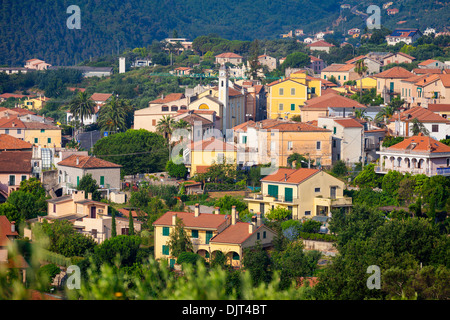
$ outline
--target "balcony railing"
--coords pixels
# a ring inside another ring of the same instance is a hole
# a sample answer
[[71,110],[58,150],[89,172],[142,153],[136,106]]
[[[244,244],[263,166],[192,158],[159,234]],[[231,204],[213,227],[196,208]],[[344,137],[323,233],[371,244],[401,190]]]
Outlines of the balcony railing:
[[286,198],[285,196],[281,195],[276,196],[276,197],[272,195],[259,193],[246,193],[244,200],[253,200],[277,202],[286,203],[294,203],[298,202],[298,197],[296,196],[288,197]]
[[375,172],[380,173],[386,173],[390,171],[390,170],[397,171],[401,173],[420,174],[424,174],[428,176],[439,175],[447,176],[450,175],[450,167],[445,167],[433,169],[423,168],[407,168],[399,167],[389,168],[378,166],[375,167]]

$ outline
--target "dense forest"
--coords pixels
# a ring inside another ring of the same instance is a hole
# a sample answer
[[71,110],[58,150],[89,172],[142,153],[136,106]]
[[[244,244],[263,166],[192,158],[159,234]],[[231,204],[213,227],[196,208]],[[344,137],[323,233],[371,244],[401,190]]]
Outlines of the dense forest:
[[[325,0],[318,2],[303,0],[261,0],[257,1],[243,0],[228,0],[223,2],[188,0],[134,0],[118,1],[83,0],[76,2],[80,9],[81,29],[69,29],[66,23],[72,13],[67,13],[67,8],[74,3],[67,0],[55,0],[24,1],[4,0],[0,12],[0,65],[18,66],[23,65],[25,60],[33,58],[41,58],[54,65],[74,65],[91,58],[119,52],[127,48],[146,47],[153,41],[171,37],[176,30],[179,36],[193,39],[204,34],[215,33],[224,38],[237,40],[274,39],[291,30],[302,29],[306,32],[317,32],[328,28],[343,31],[355,27],[364,28],[364,17],[356,14],[352,9],[340,9],[341,0]],[[405,0],[394,4],[401,10],[396,16],[388,16],[383,8],[381,14],[382,24],[394,29],[400,20],[406,21],[402,26],[425,28],[431,26],[441,29],[449,20],[448,2],[422,1]],[[369,1],[344,1],[362,12],[366,12]],[[371,4],[382,6],[383,1],[371,1]],[[340,15],[344,18],[339,24],[334,24]]]

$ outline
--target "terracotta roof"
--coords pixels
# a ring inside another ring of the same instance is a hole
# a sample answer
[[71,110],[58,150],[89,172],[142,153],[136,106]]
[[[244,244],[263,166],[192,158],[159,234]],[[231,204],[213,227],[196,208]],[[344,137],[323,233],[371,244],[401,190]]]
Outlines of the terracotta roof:
[[107,101],[112,95],[113,94],[107,93],[94,93],[90,98],[91,100],[98,101]]
[[[124,208],[118,209],[118,211],[123,215],[128,218],[129,216],[129,210]],[[133,218],[137,218],[138,216],[138,214],[136,210],[131,210],[131,213]]]
[[351,69],[355,67],[355,64],[331,64],[331,65],[323,69],[322,68],[322,72],[346,72],[351,70]]
[[[201,122],[201,125],[210,125],[214,124],[209,120],[195,113],[192,113],[180,119],[181,120],[183,120],[187,122],[192,126],[196,125],[195,124],[195,122]],[[179,113],[173,118],[178,117],[184,113]]]
[[25,124],[21,120],[16,117],[18,116],[12,116],[14,117],[4,118],[0,118],[0,128],[18,128],[20,129],[25,128]]
[[418,64],[420,66],[424,66],[428,65],[432,63],[438,62],[438,60],[433,59],[430,59],[423,61]]
[[435,74],[431,74],[426,77],[424,77],[420,79],[414,84],[417,86],[423,87],[435,82],[436,81],[440,79],[439,75]]
[[439,74],[440,80],[441,80],[444,87],[449,88],[450,88],[450,74],[441,74],[440,76]]
[[450,121],[444,118],[430,110],[419,106],[416,106],[401,113],[393,116],[392,119],[395,120],[405,121],[409,119],[409,121],[416,119],[423,123],[450,123]]
[[359,108],[366,108],[366,105],[361,104],[354,100],[340,95],[340,94],[331,91],[324,95],[305,101],[305,105],[302,107],[304,110],[313,109],[320,109],[327,110],[329,107],[334,108],[349,108],[349,109],[354,107]]
[[313,61],[324,61],[320,58],[316,57],[312,55],[309,55],[309,56],[312,62]]
[[330,130],[322,128],[303,122],[294,122],[296,121],[288,122],[284,122],[284,123],[280,121],[281,122],[267,129],[267,131],[271,131],[273,130],[281,132],[330,132]]
[[346,128],[363,128],[363,125],[354,119],[352,118],[347,118],[349,119],[344,119],[334,120],[334,122],[335,122],[342,126]]
[[30,110],[23,108],[11,108],[10,110],[14,111],[20,114],[20,115],[29,114],[35,115],[36,113]]
[[279,168],[276,172],[261,179],[261,181],[268,182],[277,182],[294,184],[298,184],[321,171],[317,169],[313,169],[305,168],[295,169]]
[[211,167],[208,165],[201,165],[196,167],[196,172],[201,174],[206,173],[209,171],[207,170]]
[[438,68],[414,68],[412,71],[413,73],[418,74],[441,74],[442,72],[442,70]]
[[375,78],[408,78],[414,76],[414,74],[405,69],[401,67],[394,67],[374,75]]
[[27,97],[33,97],[30,95],[15,94],[11,93],[4,93],[0,95],[0,98],[8,99],[9,98],[15,98],[19,99]]
[[[72,155],[61,161],[57,165],[64,166],[73,167],[86,169],[95,168],[119,168],[123,166],[101,159],[91,156]],[[78,158],[78,164],[76,163]]]
[[450,104],[428,104],[428,110],[435,112],[448,111],[450,111]]
[[231,52],[227,52],[225,53],[220,54],[214,57],[218,58],[243,58],[243,57],[237,54]]
[[168,103],[170,102],[179,100],[184,98],[185,97],[183,93],[171,93],[169,94],[163,98],[161,98],[148,102],[152,104],[157,104]]
[[0,173],[19,173],[30,174],[32,170],[31,163],[32,151],[4,151],[0,153]]
[[450,153],[450,147],[428,136],[424,136],[421,132],[418,136],[413,136],[409,138],[386,149],[387,150],[410,150],[414,152],[425,153]]
[[334,47],[334,45],[327,42],[323,40],[319,40],[319,41],[314,42],[307,45],[307,47]]
[[345,62],[347,64],[356,62],[363,59],[367,58],[367,56],[365,55],[361,55],[359,56],[358,56]]
[[383,57],[383,59],[386,59],[392,56],[399,55],[403,56],[404,57],[408,58],[412,60],[415,60],[416,58],[407,54],[406,54],[402,52],[396,52],[398,53],[393,54],[395,53],[390,53]]
[[32,149],[32,144],[29,143],[23,140],[19,139],[7,134],[0,134],[0,151],[3,150],[15,150],[28,149]]
[[236,151],[236,147],[233,144],[227,143],[221,140],[214,137],[209,138],[197,141],[191,143],[190,146],[191,151]]
[[232,128],[235,132],[236,131],[240,130],[246,132],[248,127],[250,126],[254,127],[255,123],[254,121],[250,120],[249,121],[242,123]]
[[0,246],[6,246],[9,241],[8,236],[18,236],[18,232],[11,232],[11,223],[5,215],[0,215]]
[[153,223],[154,226],[159,225],[168,226],[172,226],[172,217],[174,214],[183,221],[185,228],[194,228],[217,229],[227,223],[226,215],[220,214],[201,213],[196,218],[194,213],[186,212],[175,212],[169,211],[159,218]]
[[249,227],[250,223],[238,221],[234,225],[230,225],[224,230],[212,238],[211,237],[210,242],[215,243],[225,243],[242,244],[246,240],[253,234],[259,230],[262,226],[256,229],[251,234],[249,231]]

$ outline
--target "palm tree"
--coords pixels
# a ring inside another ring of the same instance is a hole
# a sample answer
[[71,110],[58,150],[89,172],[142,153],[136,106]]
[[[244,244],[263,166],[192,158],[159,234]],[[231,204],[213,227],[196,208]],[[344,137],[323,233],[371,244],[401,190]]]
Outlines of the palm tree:
[[[185,119],[180,119],[180,120],[173,123],[172,128],[176,130],[177,129],[183,130],[183,129],[188,131],[189,133],[191,130],[191,124],[184,120]],[[181,134],[180,140],[183,140],[184,137]]]
[[356,118],[363,120],[369,121],[374,120],[371,117],[366,114],[366,110],[362,109],[356,109],[354,114]]
[[112,96],[108,103],[103,106],[100,110],[99,115],[99,119],[98,123],[102,131],[119,131],[126,130],[127,126],[127,117],[128,113],[132,110],[130,103],[126,100],[120,99],[115,96]]
[[78,92],[77,96],[69,102],[69,110],[75,118],[76,118],[80,119],[82,127],[83,125],[84,127],[84,118],[86,118],[94,114],[95,112],[95,105],[96,105],[94,101],[90,99],[86,92]]
[[375,118],[375,120],[380,121],[385,121],[393,116],[395,110],[394,109],[394,108],[388,105],[381,109],[378,113]]
[[417,118],[415,118],[411,121],[412,127],[411,125],[411,130],[414,136],[416,136],[422,133],[425,135],[429,135],[429,130],[425,128],[424,124],[420,122]]
[[169,143],[173,130],[174,122],[173,118],[170,117],[170,115],[166,116],[163,116],[158,122],[156,128],[158,132],[159,133],[163,135],[168,141]]
[[360,103],[362,99],[362,78],[365,74],[368,69],[363,59],[356,61],[355,73],[356,71],[360,77]]

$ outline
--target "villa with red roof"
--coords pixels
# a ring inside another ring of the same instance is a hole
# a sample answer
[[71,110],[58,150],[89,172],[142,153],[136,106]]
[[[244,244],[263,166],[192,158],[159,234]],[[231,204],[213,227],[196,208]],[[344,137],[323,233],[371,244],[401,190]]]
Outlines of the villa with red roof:
[[6,268],[19,269],[21,277],[24,283],[26,280],[26,270],[29,266],[25,260],[22,255],[17,255],[13,258],[9,257],[8,252],[8,247],[19,235],[16,229],[15,221],[10,222],[6,216],[0,214],[0,268]]
[[267,213],[273,208],[278,207],[286,208],[292,212],[292,219],[299,220],[309,219],[318,216],[331,217],[331,210],[335,208],[347,208],[352,206],[352,199],[344,196],[345,183],[339,179],[321,170],[317,169],[302,168],[298,169],[279,168],[274,172],[261,179],[261,193],[252,193],[244,199],[248,204],[248,211]]
[[259,241],[264,248],[268,248],[272,246],[272,242],[276,233],[263,224],[261,214],[256,213],[251,222],[244,222],[239,220],[239,214],[234,206],[230,214],[224,214],[220,212],[220,208],[216,208],[214,213],[206,213],[200,212],[200,206],[196,204],[193,212],[167,212],[153,223],[155,229],[154,236],[154,255],[157,260],[164,258],[169,260],[169,264],[172,268],[176,262],[176,257],[172,256],[168,242],[171,234],[174,232],[178,218],[183,224],[183,228],[189,236],[193,246],[193,252],[198,254],[203,257],[208,261],[216,256],[218,251],[222,252],[227,259],[227,263],[234,267],[240,267],[245,248],[252,247]]
[[394,67],[372,76],[377,79],[377,94],[381,94],[384,99],[385,103],[390,102],[394,95],[398,95],[401,94],[402,80],[410,78],[414,76],[414,74],[407,70],[401,67]]
[[424,174],[428,176],[439,175],[450,175],[450,147],[430,137],[421,134],[407,138],[403,141],[388,148],[383,148],[377,152],[380,156],[380,162],[378,167],[376,167],[376,172],[384,174],[392,170],[403,173],[418,174]]

